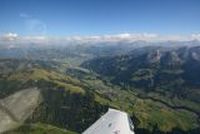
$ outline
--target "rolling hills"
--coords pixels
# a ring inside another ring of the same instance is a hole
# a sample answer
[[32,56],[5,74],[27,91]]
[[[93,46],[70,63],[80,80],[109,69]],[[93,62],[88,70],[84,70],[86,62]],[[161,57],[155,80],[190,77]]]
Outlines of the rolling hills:
[[[136,133],[198,133],[200,124],[199,123],[200,110],[199,101],[199,84],[200,47],[196,46],[187,46],[165,47],[156,45],[134,48],[129,46],[121,51],[114,46],[110,47],[101,47],[100,52],[97,46],[89,49],[85,47],[78,51],[72,50],[68,56],[64,50],[53,49],[47,53],[42,54],[35,50],[32,53],[38,56],[31,58],[23,55],[20,57],[6,57],[0,59],[0,99],[2,100],[10,97],[15,94],[19,93],[25,89],[31,93],[30,89],[35,88],[39,89],[41,98],[40,102],[29,115],[25,120],[20,120],[21,124],[13,129],[6,132],[7,134],[18,133],[31,133],[35,134],[40,133],[81,133],[103,114],[107,111],[108,107],[110,107],[128,112],[134,123]],[[76,61],[80,56],[82,57],[80,60]],[[94,50],[99,52],[95,55]],[[76,52],[77,55],[70,55]],[[40,51],[45,52],[44,48]],[[111,56],[108,54],[114,52]]]

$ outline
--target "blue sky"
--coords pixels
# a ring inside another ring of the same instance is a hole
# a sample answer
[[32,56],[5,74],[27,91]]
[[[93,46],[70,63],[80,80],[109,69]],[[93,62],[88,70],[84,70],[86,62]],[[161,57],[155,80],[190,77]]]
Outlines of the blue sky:
[[125,33],[153,33],[165,35],[173,34],[180,35],[199,33],[200,29],[200,0],[0,0],[0,34],[8,33],[12,32],[21,35],[37,35],[60,36],[87,35],[101,35]]

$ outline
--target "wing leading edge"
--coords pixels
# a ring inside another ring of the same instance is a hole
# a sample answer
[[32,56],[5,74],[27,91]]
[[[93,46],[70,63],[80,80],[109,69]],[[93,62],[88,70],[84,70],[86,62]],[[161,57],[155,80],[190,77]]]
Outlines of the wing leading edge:
[[82,133],[85,134],[135,134],[133,130],[134,128],[132,122],[127,113],[117,110],[113,109],[109,109],[107,113],[106,113],[99,119],[87,129]]

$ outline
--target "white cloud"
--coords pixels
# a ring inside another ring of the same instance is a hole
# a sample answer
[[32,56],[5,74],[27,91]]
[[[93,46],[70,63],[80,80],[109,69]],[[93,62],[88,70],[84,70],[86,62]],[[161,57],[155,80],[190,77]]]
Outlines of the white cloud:
[[2,34],[1,39],[4,40],[8,41],[12,41],[17,40],[15,39],[19,36],[15,33],[7,33],[3,35]]
[[190,35],[192,36],[192,39],[196,40],[200,40],[200,33],[198,34],[194,34]]
[[94,36],[78,36],[68,37],[66,38],[70,41],[80,41],[84,43],[85,42],[111,42],[128,41],[130,42],[140,40],[149,41],[154,39],[159,35],[155,34],[150,34],[146,33],[140,34],[139,33],[135,34],[124,33],[120,34],[110,35]]
[[156,34],[148,33],[132,33],[134,34],[129,33],[125,33],[112,35],[92,36],[76,36],[58,37],[38,36],[19,36],[18,34],[14,33],[6,33],[8,34],[0,35],[0,45],[15,46],[26,46],[31,44],[32,45],[59,45],[78,44],[83,44],[108,43],[127,42],[132,43],[130,42],[139,41],[155,42],[174,41],[184,41],[199,40],[200,42],[200,34],[195,34],[182,36],[178,35],[171,35],[165,36]]

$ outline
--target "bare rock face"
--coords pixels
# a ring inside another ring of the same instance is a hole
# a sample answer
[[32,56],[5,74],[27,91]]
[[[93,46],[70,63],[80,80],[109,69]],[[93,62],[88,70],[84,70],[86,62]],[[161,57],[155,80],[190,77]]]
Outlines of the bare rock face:
[[0,133],[4,132],[10,129],[12,129],[18,126],[18,123],[13,120],[12,117],[8,116],[10,115],[6,113],[6,111],[1,108],[0,111]]
[[160,61],[161,55],[160,51],[158,48],[157,50],[149,54],[148,53],[147,59],[149,63],[155,63]]
[[200,54],[195,52],[191,52],[193,53],[191,54],[193,59],[197,61],[200,61]]
[[35,108],[39,105],[42,100],[41,94],[39,90],[36,88],[29,88],[31,89],[27,89],[19,91],[14,94],[7,97],[1,100],[0,101],[0,133],[2,133],[9,130],[19,126],[21,124],[34,112]]

